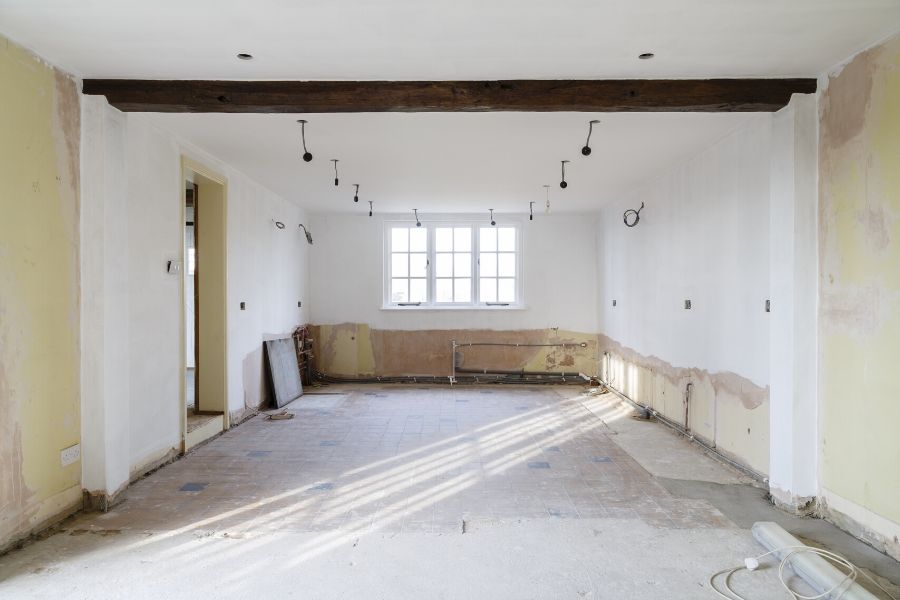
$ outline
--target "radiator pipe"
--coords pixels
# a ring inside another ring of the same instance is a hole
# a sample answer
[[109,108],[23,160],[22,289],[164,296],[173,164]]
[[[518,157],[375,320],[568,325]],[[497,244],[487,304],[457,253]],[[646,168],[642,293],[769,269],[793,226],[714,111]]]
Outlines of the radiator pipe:
[[640,403],[632,399],[602,379],[600,379],[600,383],[607,389],[639,410],[648,413],[654,417],[661,423],[672,429],[677,433],[685,437],[691,442],[701,447],[721,461],[743,472],[761,483],[768,484],[768,478],[764,475],[747,466],[740,463],[723,454],[714,447],[699,439],[680,425],[664,416],[651,407]]

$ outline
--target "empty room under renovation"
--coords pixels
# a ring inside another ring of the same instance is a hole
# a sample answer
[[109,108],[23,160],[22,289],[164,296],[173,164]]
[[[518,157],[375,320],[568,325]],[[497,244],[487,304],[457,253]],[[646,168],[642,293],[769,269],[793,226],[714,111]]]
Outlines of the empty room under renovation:
[[0,0],[0,599],[685,599],[900,599],[900,381],[893,372],[900,356],[900,0],[482,1],[183,2]]

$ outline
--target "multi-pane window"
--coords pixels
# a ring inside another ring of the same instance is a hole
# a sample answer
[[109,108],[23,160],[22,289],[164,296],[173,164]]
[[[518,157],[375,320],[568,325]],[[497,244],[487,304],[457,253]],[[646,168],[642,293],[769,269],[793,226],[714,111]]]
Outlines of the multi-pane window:
[[447,303],[472,303],[472,296],[473,244],[471,227],[435,227],[435,301],[442,304]]
[[516,229],[511,227],[480,227],[479,232],[479,301],[485,303],[516,303],[516,270]]
[[388,223],[385,230],[386,237],[385,304],[392,306],[469,307],[488,306],[521,306],[520,248],[517,228],[512,226],[482,226],[478,224],[444,223],[438,222],[419,226]]
[[428,229],[412,227],[391,227],[391,244],[390,299],[392,303],[424,303],[428,301]]

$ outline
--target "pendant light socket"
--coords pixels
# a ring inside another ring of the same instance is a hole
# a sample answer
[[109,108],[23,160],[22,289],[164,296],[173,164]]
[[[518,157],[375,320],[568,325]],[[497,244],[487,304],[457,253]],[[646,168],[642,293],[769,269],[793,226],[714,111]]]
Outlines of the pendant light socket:
[[591,155],[590,140],[592,129],[594,124],[598,124],[601,122],[598,120],[590,120],[589,123],[589,130],[586,141],[585,145],[581,151],[582,155],[587,156]]
[[334,181],[334,185],[337,186],[339,185],[339,181],[338,174],[337,164],[339,161],[339,159],[331,159],[331,162],[333,162],[335,176]]
[[356,203],[360,202],[359,201],[358,195],[359,189],[359,184],[353,184],[355,187],[355,191],[353,201]]
[[568,160],[561,160],[561,167],[562,177],[559,186],[563,189],[567,188],[568,184],[565,180],[565,169],[566,163],[571,162]]
[[309,121],[302,119],[296,121],[301,124],[301,130],[303,151],[302,157],[305,162],[311,162],[314,156],[307,150],[305,138],[305,125]]
[[492,226],[496,226],[496,221],[494,220],[493,213],[493,209],[489,209],[490,211],[490,219],[491,219],[490,223]]

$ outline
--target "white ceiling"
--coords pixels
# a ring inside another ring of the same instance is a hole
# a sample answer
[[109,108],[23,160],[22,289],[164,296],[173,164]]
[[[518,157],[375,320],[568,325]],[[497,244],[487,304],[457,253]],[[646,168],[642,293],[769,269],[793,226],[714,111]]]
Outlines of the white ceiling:
[[[215,0],[0,0],[0,32],[71,72],[82,77],[238,79],[390,79],[610,78],[813,76],[900,28],[900,0],[254,0],[242,2]],[[245,63],[234,58],[236,52],[251,52],[257,59]],[[657,53],[652,61],[636,60],[641,52]]]
[[[242,3],[218,0],[0,0],[0,32],[78,76],[101,78],[393,80],[437,79],[735,77],[814,76],[900,28],[900,0],[256,0]],[[471,212],[494,208],[502,212],[527,212],[529,201],[544,202],[543,184],[550,184],[554,211],[590,211],[703,148],[754,116],[743,114],[687,114],[457,113],[309,115],[308,140],[316,159],[310,165],[300,161],[298,115],[154,114],[151,119],[313,211],[365,211],[369,199],[380,213],[410,210]],[[594,136],[590,159],[580,154],[589,118],[603,119]],[[559,190],[559,159],[570,158],[568,190]],[[333,187],[330,158],[340,158],[341,187]],[[352,183],[361,183],[361,205],[352,204]],[[236,60],[237,52],[253,53],[253,61]],[[637,60],[641,52],[655,52],[654,60]]]
[[[613,199],[699,151],[751,119],[766,117],[744,113],[623,113],[596,115],[580,113],[364,113],[352,114],[307,114],[307,145],[315,160],[303,162],[298,115],[154,114],[150,118],[159,125],[233,165],[286,198],[314,211],[365,212],[371,199],[377,212],[402,212],[417,208],[427,212],[478,212],[493,208],[501,212],[527,213],[529,200],[541,211],[546,194],[541,184],[550,184],[553,211],[595,212],[602,202]],[[590,157],[581,156],[590,118],[603,121],[593,129]],[[569,159],[566,190],[559,189],[561,159]],[[339,158],[340,187],[334,187],[331,158]],[[360,204],[353,203],[353,183],[360,183]]]

